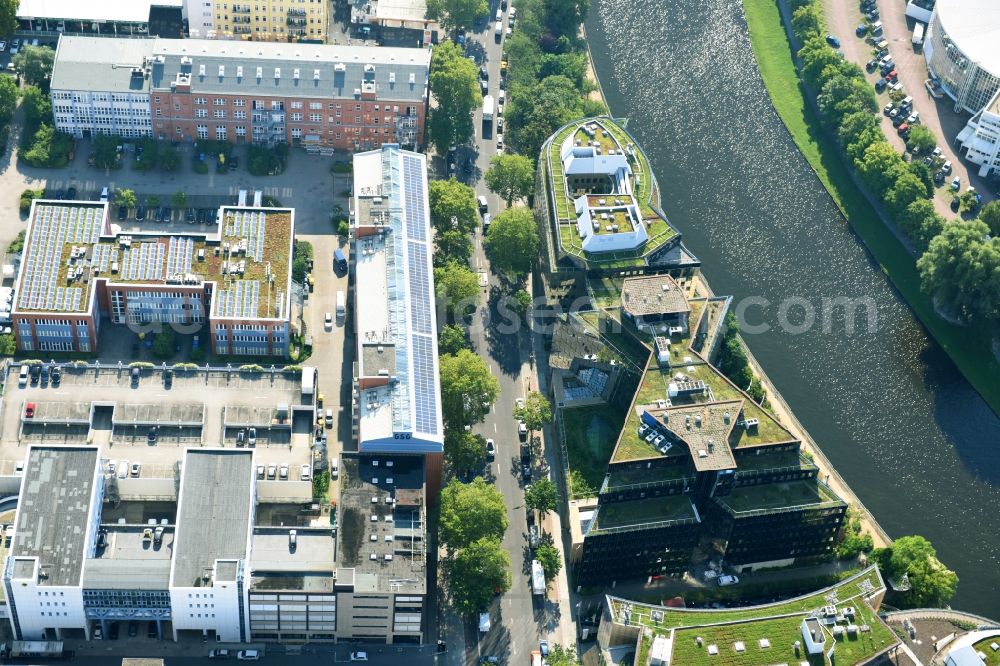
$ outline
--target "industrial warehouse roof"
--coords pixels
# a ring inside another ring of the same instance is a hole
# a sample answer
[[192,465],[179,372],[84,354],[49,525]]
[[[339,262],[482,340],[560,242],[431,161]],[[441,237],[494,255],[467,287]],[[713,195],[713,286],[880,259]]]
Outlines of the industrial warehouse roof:
[[96,447],[33,447],[29,452],[19,499],[15,537],[11,554],[15,557],[38,557],[41,571],[47,574],[41,584],[56,586],[74,586],[79,584],[86,546],[91,507],[94,503],[99,453]]
[[[190,93],[244,94],[257,97],[267,96],[354,99],[373,91],[379,100],[418,101],[426,98],[430,51],[421,49],[268,42],[158,38],[136,39],[65,36],[60,39],[52,75],[52,89],[112,92],[168,90],[179,81],[190,83]],[[133,73],[133,67],[144,71]]]
[[78,0],[19,0],[17,16],[22,19],[49,19],[78,20],[91,22],[148,23],[151,6],[182,7],[182,0],[102,0],[98,2],[82,2]]
[[1000,76],[1000,5],[994,0],[936,0],[935,11],[947,37],[964,55],[994,76]]
[[286,319],[289,312],[292,243],[294,215],[290,209],[221,207],[216,232],[210,234],[118,233],[109,220],[107,204],[95,202],[35,200],[32,206],[18,283],[16,312],[90,313],[97,277],[115,283],[199,287],[205,282],[216,282],[211,314],[216,317]]
[[[200,579],[212,573],[217,560],[246,560],[249,544],[254,482],[253,451],[224,449],[188,450],[185,454],[179,497],[177,527],[174,543],[174,563],[171,582],[173,587],[194,587],[201,584]],[[215,572],[220,580],[231,580],[231,571]]]
[[358,376],[370,378],[359,398],[359,440],[361,451],[441,451],[443,440],[441,401],[438,379],[438,360],[431,236],[428,205],[426,158],[421,154],[400,150],[393,144],[378,150],[357,154],[354,158],[355,225],[356,229],[353,254],[358,292],[355,311],[357,324]]

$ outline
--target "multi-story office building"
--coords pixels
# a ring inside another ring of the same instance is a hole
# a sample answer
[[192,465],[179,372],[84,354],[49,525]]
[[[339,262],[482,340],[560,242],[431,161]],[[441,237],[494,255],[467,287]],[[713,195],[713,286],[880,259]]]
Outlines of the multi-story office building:
[[437,333],[432,258],[432,242],[428,198],[426,156],[386,145],[380,150],[354,155],[353,244],[352,256],[357,288],[354,312],[357,353],[354,375],[354,424],[359,450],[362,454],[405,453],[427,456],[427,483],[433,497],[440,482],[440,467],[444,441],[438,372]]
[[102,315],[139,332],[152,331],[165,324],[183,332],[196,332],[207,326],[213,351],[223,355],[282,356],[288,354],[291,282],[290,260],[294,238],[294,213],[293,209],[221,207],[213,231],[168,234],[155,232],[121,234],[110,220],[108,203],[36,200],[32,205],[11,316],[19,350],[32,352],[65,351],[96,353]]
[[48,34],[59,33],[63,36],[79,34],[113,37],[121,36],[134,37],[158,36],[172,38],[183,37],[182,0],[103,0],[99,2],[79,2],[72,0],[19,0],[17,7],[17,17],[20,31]]
[[363,463],[347,460],[343,468],[345,486],[336,527],[324,520],[322,525],[302,513],[300,504],[276,503],[275,496],[310,496],[309,481],[268,481],[255,474],[256,452],[251,449],[188,449],[182,457],[179,485],[171,478],[116,478],[96,446],[31,446],[27,454],[11,552],[3,564],[6,609],[16,640],[94,639],[108,636],[114,623],[148,623],[150,635],[176,640],[200,636],[227,643],[328,641],[344,639],[422,643],[425,581],[425,512],[422,462],[415,456],[382,456]]
[[63,37],[57,49],[50,92],[57,129],[78,137],[97,133],[178,141],[207,139],[267,145],[278,143],[344,150],[368,150],[389,143],[418,147],[422,144],[428,94],[429,50],[392,48],[255,42],[242,44],[216,40],[110,39]]
[[989,0],[936,0],[923,47],[924,56],[930,74],[940,85],[942,89],[955,103],[955,110],[975,114],[984,108],[1000,87],[1000,7]]
[[231,3],[218,0],[184,0],[184,15],[188,19],[189,35],[193,38],[234,39],[261,41],[299,42],[304,41],[319,43],[326,42],[329,4],[326,0],[272,0],[263,3],[247,1]]

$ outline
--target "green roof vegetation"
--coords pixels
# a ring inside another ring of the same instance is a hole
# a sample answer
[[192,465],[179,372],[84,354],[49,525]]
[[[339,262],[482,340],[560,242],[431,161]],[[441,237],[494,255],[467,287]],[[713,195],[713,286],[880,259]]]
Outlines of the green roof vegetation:
[[694,518],[695,514],[689,498],[684,495],[674,495],[603,504],[601,505],[597,515],[597,521],[594,527],[595,531],[626,526],[631,526],[649,523],[680,520]]
[[816,469],[815,464],[801,455],[798,450],[788,450],[772,451],[766,448],[758,448],[748,454],[737,458],[738,472],[769,470],[783,468]]
[[986,655],[985,666],[1000,666],[1000,649],[994,649],[991,645],[1000,645],[1000,635],[995,635],[982,640],[972,646],[978,652]]
[[[606,117],[579,120],[565,127],[554,136],[546,155],[546,160],[551,179],[556,210],[559,242],[563,252],[604,268],[625,268],[644,265],[644,257],[677,235],[676,231],[654,211],[653,206],[660,205],[647,157],[616,121]],[[634,250],[602,253],[584,253],[577,229],[577,219],[572,194],[568,192],[561,157],[563,142],[571,136],[582,144],[597,140],[605,154],[610,149],[621,150],[633,143],[636,159],[629,160],[633,171],[633,193],[641,215],[646,225],[649,238],[642,246]],[[599,125],[595,138],[591,139],[581,128],[591,122]]]
[[639,463],[643,466],[636,468],[631,468],[625,464],[611,465],[608,470],[609,482],[609,488],[614,488],[638,484],[654,482],[665,482],[684,479],[694,479],[695,472],[686,461],[681,464],[677,464],[647,468],[644,463]]
[[581,474],[592,488],[599,489],[603,481],[616,438],[622,427],[623,415],[620,409],[606,404],[582,407],[564,408],[559,412],[565,437],[570,469]]
[[736,513],[763,510],[772,510],[805,505],[843,504],[832,492],[816,480],[799,480],[785,483],[773,483],[738,487],[733,489],[729,495],[715,498],[718,502]]
[[[735,624],[678,630],[674,634],[674,643],[671,664],[710,664],[722,666],[766,666],[778,663],[794,663],[805,660],[805,652],[796,653],[794,646],[796,641],[802,642],[801,625],[804,615],[767,619]],[[869,659],[897,642],[895,635],[863,604],[856,604],[859,614],[855,624],[869,626],[871,631],[858,633],[851,637],[846,635],[836,640],[835,657],[837,666],[849,666]],[[833,635],[827,633],[825,651],[834,644]],[[707,650],[710,645],[717,646],[718,654],[710,657]],[[765,637],[771,645],[762,649],[759,641]],[[743,642],[743,651],[738,653],[733,645],[738,642]],[[829,660],[821,661],[817,658],[812,664],[830,664]],[[696,637],[702,637],[703,645],[698,647]]]

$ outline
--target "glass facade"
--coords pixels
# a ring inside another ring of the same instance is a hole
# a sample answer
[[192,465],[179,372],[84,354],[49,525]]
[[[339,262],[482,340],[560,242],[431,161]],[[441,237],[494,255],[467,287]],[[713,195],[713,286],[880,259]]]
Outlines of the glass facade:
[[1000,87],[1000,77],[984,69],[976,62],[967,57],[957,42],[953,41],[942,25],[938,11],[935,12],[929,25],[924,47],[924,54],[931,75],[938,79],[942,89],[956,102],[956,107],[971,114],[977,113],[987,105]]

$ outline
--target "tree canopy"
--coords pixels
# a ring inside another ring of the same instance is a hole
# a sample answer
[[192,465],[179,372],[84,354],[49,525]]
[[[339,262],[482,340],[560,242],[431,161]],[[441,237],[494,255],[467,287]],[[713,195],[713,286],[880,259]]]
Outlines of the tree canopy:
[[552,581],[562,568],[562,559],[559,551],[555,546],[547,542],[540,545],[535,551],[535,558],[542,567],[546,581]]
[[464,234],[469,234],[477,228],[479,221],[477,198],[475,192],[471,187],[452,178],[448,180],[431,180],[429,184],[428,197],[432,224],[438,233],[456,228]]
[[513,413],[515,419],[524,421],[529,430],[539,430],[546,424],[552,421],[552,417],[551,406],[547,398],[541,393],[537,391],[529,391],[525,398],[523,407],[515,406]]
[[558,502],[558,493],[555,483],[549,479],[544,478],[532,484],[525,492],[525,505],[529,508],[537,510],[542,517],[555,510]]
[[17,19],[17,13],[19,6],[19,0],[0,0],[0,37],[7,38],[19,27],[19,23]]
[[457,474],[481,471],[486,462],[485,441],[482,436],[457,428],[450,428],[445,432],[444,449],[444,457],[451,470]]
[[514,87],[510,91],[508,108],[505,113],[509,141],[519,152],[532,158],[537,156],[542,145],[555,130],[570,121],[583,116],[583,102],[579,90],[570,79],[564,76],[549,76],[530,86]]
[[458,45],[450,41],[446,41],[434,49],[430,73],[430,86],[437,104],[430,112],[428,122],[428,137],[442,155],[450,146],[467,142],[474,133],[472,110],[481,104],[482,96],[478,81],[479,72],[475,64],[467,59]]
[[479,356],[466,348],[453,355],[445,354],[440,357],[439,363],[443,418],[452,427],[461,428],[468,424],[481,421],[500,392],[499,381],[494,377],[485,361]]
[[958,582],[958,576],[942,564],[937,557],[936,551],[928,540],[918,535],[900,537],[895,540],[891,547],[877,550],[872,554],[891,580],[899,584],[905,576],[908,580],[910,590],[900,593],[902,608],[925,608],[944,607],[955,593]]
[[446,562],[445,567],[446,577],[452,605],[460,614],[468,615],[485,610],[496,595],[507,591],[511,584],[511,563],[510,556],[502,546],[498,538],[483,538],[471,543]]
[[52,48],[40,46],[25,46],[14,56],[13,61],[16,68],[26,82],[33,85],[38,85],[50,77],[53,69],[55,52]]
[[995,200],[986,204],[981,210],[979,214],[979,219],[986,224],[992,236],[1000,237],[1000,200]]
[[0,78],[0,125],[5,125],[10,122],[16,109],[18,94],[18,88],[13,78],[14,77],[4,76]]
[[440,331],[438,345],[440,354],[446,354],[453,355],[464,349],[469,349],[469,343],[464,329],[458,325],[451,324],[443,326]]
[[124,206],[128,208],[134,208],[137,203],[137,198],[135,192],[131,189],[119,189],[114,196],[114,201],[117,206]]
[[506,201],[508,207],[512,205],[513,200],[527,198],[533,192],[535,176],[535,169],[532,160],[522,155],[512,154],[501,154],[494,156],[491,160],[491,165],[485,174],[485,180],[488,188]]
[[926,252],[917,262],[923,289],[935,298],[938,305],[964,318],[979,316],[996,320],[1000,306],[1000,237],[991,237],[987,225],[978,219],[965,222],[958,221],[945,225],[943,231],[932,240]]
[[480,288],[477,274],[467,266],[452,261],[434,269],[435,287],[438,295],[450,309],[456,310],[465,305],[477,303],[480,293]]
[[918,124],[911,127],[909,136],[907,142],[911,150],[916,153],[926,153],[931,151],[937,144],[937,138],[934,132],[923,124]]
[[436,20],[447,30],[459,29],[472,27],[478,19],[488,14],[489,8],[487,0],[427,0],[427,18]]
[[471,483],[465,484],[454,479],[442,489],[440,500],[439,531],[439,540],[452,552],[466,547],[479,539],[488,538],[501,539],[509,524],[507,513],[502,494],[497,488],[485,482],[481,477],[477,477]]
[[508,208],[494,219],[485,238],[484,244],[489,255],[493,269],[512,280],[516,280],[530,272],[538,255],[540,242],[536,224],[532,211],[524,207]]

